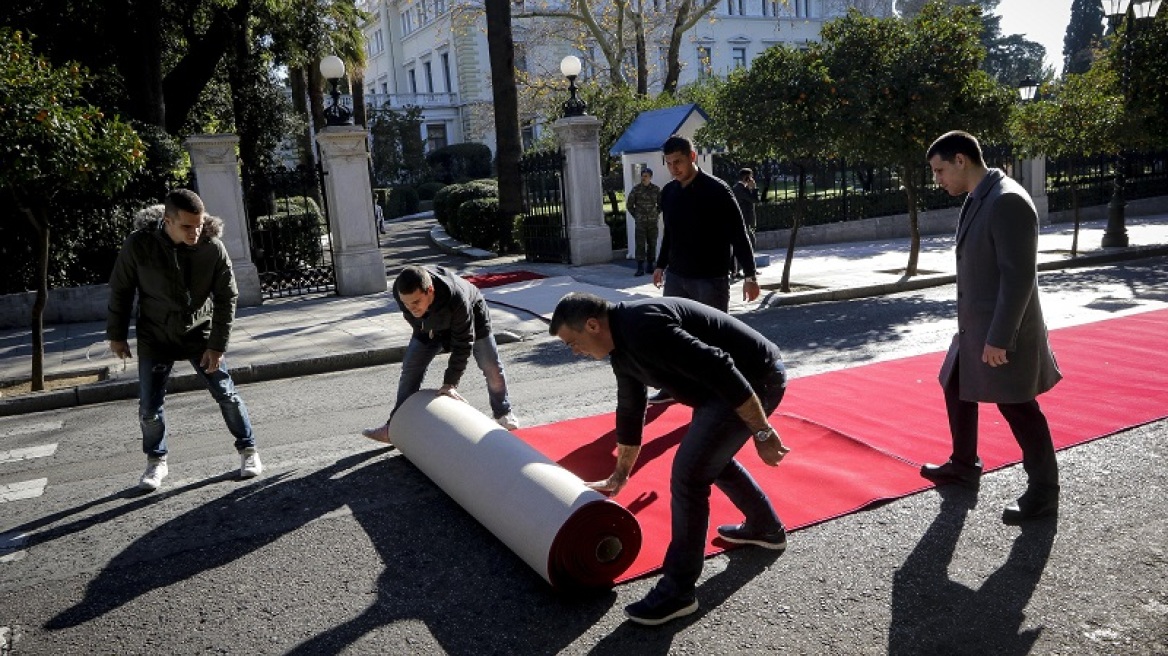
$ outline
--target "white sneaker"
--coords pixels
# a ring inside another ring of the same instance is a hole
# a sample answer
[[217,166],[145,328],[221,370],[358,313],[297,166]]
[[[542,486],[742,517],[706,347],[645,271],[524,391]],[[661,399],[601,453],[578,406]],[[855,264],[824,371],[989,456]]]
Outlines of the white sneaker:
[[508,413],[495,419],[497,423],[508,431],[512,431],[521,428],[520,422],[512,412],[508,412]]
[[375,428],[367,428],[362,430],[361,432],[364,437],[387,444],[391,444],[392,443],[389,437],[389,433],[388,424],[384,424]]
[[256,449],[252,448],[240,451],[241,460],[240,477],[245,479],[255,477],[262,473],[263,467],[261,460]]
[[147,467],[140,479],[138,486],[139,489],[151,491],[157,490],[161,485],[162,481],[168,474],[168,466],[165,457],[161,458],[149,458]]

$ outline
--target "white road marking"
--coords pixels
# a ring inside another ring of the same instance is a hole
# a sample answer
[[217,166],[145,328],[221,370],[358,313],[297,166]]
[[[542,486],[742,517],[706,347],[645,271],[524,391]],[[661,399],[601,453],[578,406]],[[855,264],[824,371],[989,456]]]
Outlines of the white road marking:
[[63,422],[59,420],[53,421],[25,424],[19,424],[8,427],[0,427],[0,438],[33,433],[46,432],[59,429],[63,427]]
[[37,497],[42,495],[49,479],[41,478],[10,484],[0,484],[0,503],[8,502],[17,500]]
[[9,451],[0,451],[0,464],[51,456],[55,453],[58,445],[54,444],[44,445],[11,450]]

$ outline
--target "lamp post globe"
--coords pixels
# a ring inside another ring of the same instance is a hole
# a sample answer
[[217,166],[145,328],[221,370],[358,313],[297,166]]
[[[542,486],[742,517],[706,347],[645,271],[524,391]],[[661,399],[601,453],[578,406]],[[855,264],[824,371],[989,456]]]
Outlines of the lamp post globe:
[[339,81],[345,74],[345,66],[343,60],[335,55],[330,55],[323,58],[319,65],[320,74],[331,83],[331,103],[324,111],[327,126],[347,126],[353,124],[352,113],[349,109],[340,103]]
[[570,55],[563,58],[560,64],[561,73],[569,80],[570,99],[563,104],[564,116],[567,117],[582,116],[586,114],[586,105],[582,100],[577,97],[577,90],[575,81],[581,72],[582,68],[582,62],[578,57]]

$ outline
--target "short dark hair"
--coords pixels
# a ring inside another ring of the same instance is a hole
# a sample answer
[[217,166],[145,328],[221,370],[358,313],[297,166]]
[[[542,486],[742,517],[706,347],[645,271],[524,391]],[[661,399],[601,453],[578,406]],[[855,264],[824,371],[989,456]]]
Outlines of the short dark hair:
[[651,168],[647,167],[645,167],[640,171],[641,175],[648,175],[651,177],[653,176],[653,172]]
[[953,162],[957,154],[962,154],[979,166],[984,167],[985,163],[979,142],[974,136],[965,131],[955,130],[946,133],[936,139],[927,151],[926,160],[931,160],[934,156],[938,156],[944,161]]
[[408,265],[399,274],[395,280],[393,289],[397,295],[412,294],[419,291],[429,291],[433,286],[433,282],[431,274],[425,268],[415,265]]
[[738,176],[740,180],[753,175],[752,169],[747,167],[739,169]]
[[582,331],[588,319],[605,317],[612,305],[609,301],[597,295],[584,292],[572,292],[561,298],[554,310],[549,329],[549,334],[554,336],[558,334],[561,328],[565,326],[577,332]]
[[687,155],[695,152],[693,144],[688,138],[675,134],[665,141],[662,147],[663,155],[669,155],[675,153],[682,153]]
[[173,218],[177,218],[179,210],[202,216],[205,214],[205,207],[203,201],[195,192],[188,189],[175,189],[168,192],[164,200],[164,216]]

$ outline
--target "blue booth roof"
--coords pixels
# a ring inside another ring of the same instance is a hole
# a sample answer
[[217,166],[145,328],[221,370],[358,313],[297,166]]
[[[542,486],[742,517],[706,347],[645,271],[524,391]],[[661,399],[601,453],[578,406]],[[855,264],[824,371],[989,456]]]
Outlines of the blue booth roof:
[[710,117],[696,104],[689,104],[643,112],[636,117],[632,123],[610,149],[610,155],[616,156],[627,153],[635,153],[659,151],[666,140],[680,128],[693,112],[697,112],[700,116],[708,121]]

